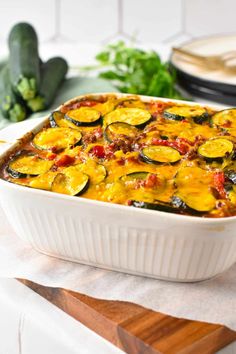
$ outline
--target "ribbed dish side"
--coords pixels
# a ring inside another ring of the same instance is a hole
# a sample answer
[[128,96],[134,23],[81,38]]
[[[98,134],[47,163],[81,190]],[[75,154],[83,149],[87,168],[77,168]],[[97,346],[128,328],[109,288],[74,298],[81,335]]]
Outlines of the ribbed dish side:
[[154,277],[166,278],[180,280],[196,280],[208,278],[228,268],[234,262],[236,250],[236,242],[229,239],[210,238],[205,240],[189,237],[188,233],[178,238],[173,235],[169,235],[159,230],[141,230],[129,227],[119,227],[106,221],[103,223],[82,218],[66,217],[53,211],[49,214],[42,209],[35,210],[31,207],[17,208],[17,204],[5,208],[13,219],[16,232],[38,250],[59,257],[92,264],[122,271],[147,275]]

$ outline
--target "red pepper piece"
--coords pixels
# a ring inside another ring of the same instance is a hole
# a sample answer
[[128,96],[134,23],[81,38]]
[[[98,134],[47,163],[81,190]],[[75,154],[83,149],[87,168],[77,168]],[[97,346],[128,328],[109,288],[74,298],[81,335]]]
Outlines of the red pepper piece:
[[145,186],[147,188],[152,188],[156,187],[159,183],[158,176],[157,178],[156,174],[150,174],[145,181],[144,187]]
[[81,104],[78,106],[83,107],[91,107],[96,105],[97,104],[99,103],[96,101],[84,100],[86,101],[82,101],[78,103]]
[[46,156],[47,159],[50,160],[54,160],[55,159],[57,155],[54,153],[48,153]]
[[215,189],[216,189],[219,194],[220,198],[225,199],[226,197],[226,192],[224,188],[225,179],[224,174],[223,172],[215,172],[213,176],[213,180]]
[[90,150],[90,153],[98,158],[105,158],[105,150],[103,146],[97,145],[96,146],[92,146],[94,147]]
[[226,120],[224,124],[221,125],[226,128],[227,128],[231,127],[232,123],[230,120]]
[[74,157],[67,155],[63,155],[61,156],[60,156],[58,160],[55,163],[56,166],[59,167],[67,166],[72,164],[73,162],[74,164],[75,159]]
[[162,102],[153,102],[150,104],[150,108],[154,110],[155,113],[159,113],[163,111],[163,110],[167,105],[166,103]]

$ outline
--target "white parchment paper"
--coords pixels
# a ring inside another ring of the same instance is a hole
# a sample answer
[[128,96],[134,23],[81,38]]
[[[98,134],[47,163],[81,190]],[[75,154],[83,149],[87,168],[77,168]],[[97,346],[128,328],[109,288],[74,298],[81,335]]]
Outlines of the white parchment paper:
[[[57,259],[40,254],[17,237],[7,221],[3,212],[0,207],[0,277],[15,278],[25,278],[44,285],[56,287],[61,287],[80,292],[95,297],[104,299],[130,301],[154,310],[175,316],[190,319],[222,324],[236,330],[236,264],[223,274],[211,280],[195,283],[174,283],[109,271]],[[0,132],[0,139],[5,139],[12,142],[35,124],[32,120],[19,123],[14,128],[8,127]]]

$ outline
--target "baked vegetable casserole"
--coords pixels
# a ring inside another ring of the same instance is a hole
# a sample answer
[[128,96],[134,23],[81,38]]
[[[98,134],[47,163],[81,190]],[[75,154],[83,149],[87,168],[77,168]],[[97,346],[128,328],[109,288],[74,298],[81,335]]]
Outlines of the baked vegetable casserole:
[[91,95],[62,106],[59,110],[51,113],[48,123],[28,141],[22,142],[21,147],[10,156],[1,168],[1,177],[7,181],[25,186],[64,194],[135,207],[188,215],[207,217],[224,217],[236,215],[236,108],[217,111],[210,108],[191,104],[187,105],[169,101],[165,102],[156,100],[145,102],[137,96],[120,97],[106,94],[95,98]]

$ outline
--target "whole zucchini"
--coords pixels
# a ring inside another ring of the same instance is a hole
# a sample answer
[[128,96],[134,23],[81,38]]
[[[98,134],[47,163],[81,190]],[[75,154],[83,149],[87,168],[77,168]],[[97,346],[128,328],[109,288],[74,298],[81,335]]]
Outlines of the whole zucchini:
[[4,117],[14,122],[18,122],[24,120],[26,117],[26,110],[23,104],[20,99],[16,96],[12,89],[10,80],[9,69],[8,65],[5,65],[0,72],[0,109]]
[[36,94],[38,90],[40,79],[40,61],[38,53],[38,42],[37,35],[34,29],[30,24],[26,23],[17,23],[12,29],[10,33],[8,41],[10,54],[10,58],[9,62],[10,68],[10,75],[12,86],[16,93],[26,100],[33,98]]
[[38,111],[43,110],[49,107],[53,101],[55,97],[59,87],[63,81],[67,73],[68,69],[68,65],[65,59],[59,57],[55,57],[50,59],[42,65],[41,72],[41,80],[39,92],[39,95],[32,99],[27,102],[29,108],[34,112]]

